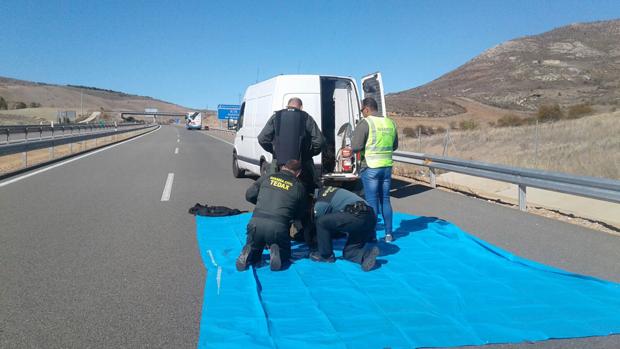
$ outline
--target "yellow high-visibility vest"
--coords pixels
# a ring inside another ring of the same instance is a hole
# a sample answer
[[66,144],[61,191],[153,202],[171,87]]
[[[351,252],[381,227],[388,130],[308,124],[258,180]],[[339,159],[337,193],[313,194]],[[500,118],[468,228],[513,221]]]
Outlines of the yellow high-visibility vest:
[[369,168],[391,167],[393,163],[392,157],[394,140],[395,140],[397,131],[394,123],[391,119],[384,117],[368,116],[365,119],[369,127],[369,132],[364,151],[364,157]]

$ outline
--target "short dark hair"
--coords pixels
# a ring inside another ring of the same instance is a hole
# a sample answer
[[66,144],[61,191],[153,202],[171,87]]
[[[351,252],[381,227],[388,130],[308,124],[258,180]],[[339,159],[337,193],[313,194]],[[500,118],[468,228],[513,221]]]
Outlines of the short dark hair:
[[294,172],[301,170],[301,161],[296,159],[291,159],[286,162],[284,166],[287,169]]
[[375,99],[371,97],[366,97],[362,102],[362,109],[365,107],[367,107],[373,111],[378,111],[378,105]]
[[287,106],[291,106],[300,108],[301,107],[303,106],[302,100],[300,98],[296,97],[291,97],[293,98],[290,98],[287,104]]

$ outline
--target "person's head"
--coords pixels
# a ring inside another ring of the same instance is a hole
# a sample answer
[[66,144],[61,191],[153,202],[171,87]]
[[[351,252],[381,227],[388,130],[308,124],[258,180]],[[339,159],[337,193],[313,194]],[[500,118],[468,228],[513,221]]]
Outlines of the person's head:
[[301,99],[297,97],[292,97],[294,98],[290,98],[288,102],[287,107],[291,108],[295,108],[301,110],[302,110],[303,106],[302,100]]
[[289,172],[293,174],[297,177],[300,175],[301,171],[301,161],[295,159],[291,159],[290,161],[289,159],[281,169]]
[[376,114],[378,110],[378,106],[376,100],[370,97],[366,97],[362,102],[361,109],[361,111],[364,117],[366,117],[370,115],[374,115]]

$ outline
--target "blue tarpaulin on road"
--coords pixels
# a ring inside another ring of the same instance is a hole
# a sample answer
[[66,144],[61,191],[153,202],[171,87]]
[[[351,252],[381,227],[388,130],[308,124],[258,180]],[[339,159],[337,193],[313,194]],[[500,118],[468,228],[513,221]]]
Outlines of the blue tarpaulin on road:
[[252,214],[224,217],[196,217],[198,242],[203,261],[208,269],[198,348],[406,348],[511,343],[559,338],[585,337],[620,333],[620,284],[563,271],[518,257],[466,233],[453,224],[439,219],[394,213],[395,242],[391,244],[380,243],[380,267],[370,272],[363,272],[360,266],[340,259],[334,264],[313,262],[305,258],[307,251],[303,246],[294,247],[294,264],[285,271],[271,272],[268,265],[243,272],[236,272],[235,261],[245,240],[245,227]]

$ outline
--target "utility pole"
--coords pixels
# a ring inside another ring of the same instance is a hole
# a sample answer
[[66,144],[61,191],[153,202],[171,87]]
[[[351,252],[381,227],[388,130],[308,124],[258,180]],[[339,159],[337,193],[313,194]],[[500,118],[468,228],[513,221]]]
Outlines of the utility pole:
[[81,111],[80,116],[83,117],[83,93],[84,92],[80,91],[80,97]]

